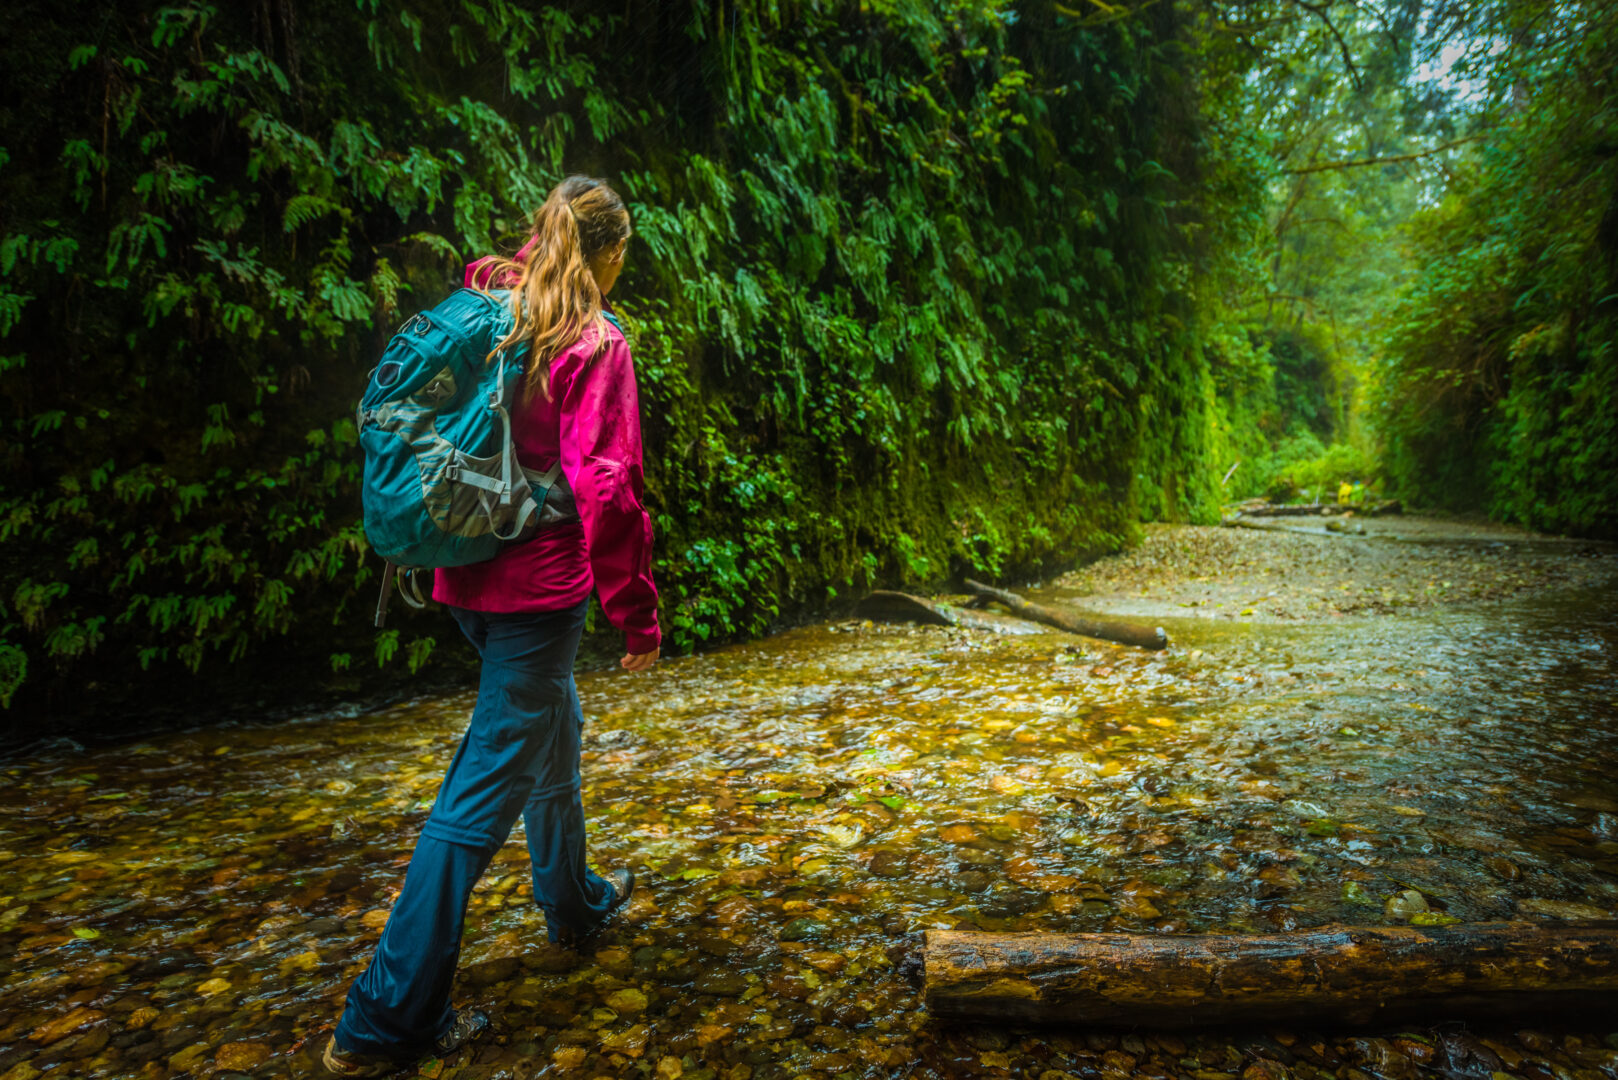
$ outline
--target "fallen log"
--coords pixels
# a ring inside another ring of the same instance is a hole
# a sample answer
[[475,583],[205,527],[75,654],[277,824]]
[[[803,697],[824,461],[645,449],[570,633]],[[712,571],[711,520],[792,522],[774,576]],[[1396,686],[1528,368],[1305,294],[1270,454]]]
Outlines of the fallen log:
[[1349,508],[1339,504],[1330,503],[1310,505],[1272,504],[1241,507],[1239,514],[1250,517],[1272,517],[1336,515],[1347,513]]
[[1151,649],[1167,648],[1168,638],[1163,629],[1140,624],[1094,619],[1076,614],[1071,614],[1028,601],[1014,593],[967,579],[964,583],[970,591],[1001,604],[1018,616],[1076,634]]
[[1318,524],[1311,522],[1289,525],[1278,521],[1258,519],[1253,520],[1243,517],[1223,519],[1222,526],[1297,535],[1365,535],[1364,525],[1348,524],[1346,518],[1330,518]]
[[856,607],[856,613],[863,617],[884,621],[905,621],[929,625],[958,626],[961,620],[952,608],[909,594],[894,591],[876,590],[864,597]]
[[1252,530],[1290,533],[1297,534],[1300,529],[1277,522],[1260,520],[1250,520],[1242,516],[1222,519],[1221,524],[1227,527],[1251,529]]
[[950,604],[896,591],[876,590],[864,597],[856,607],[856,615],[883,622],[913,622],[925,625],[954,626],[1011,634],[1023,634],[1036,632],[1027,621],[986,612],[968,611]]
[[1318,1021],[1346,1024],[1469,1016],[1518,1016],[1526,1012],[1592,1010],[1618,1016],[1618,922],[1564,924],[1497,923],[1433,927],[1330,928],[1283,934],[1238,935],[994,933],[933,930],[925,934],[921,960],[926,1003],[934,1016],[960,1019],[1180,1028],[1213,1024],[1271,1024],[1277,1021]]

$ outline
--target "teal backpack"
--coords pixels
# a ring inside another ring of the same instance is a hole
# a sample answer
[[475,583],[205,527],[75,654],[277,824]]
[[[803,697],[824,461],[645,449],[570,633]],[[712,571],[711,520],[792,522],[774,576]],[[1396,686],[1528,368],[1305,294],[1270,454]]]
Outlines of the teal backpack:
[[355,415],[364,459],[362,495],[365,533],[370,546],[387,561],[375,621],[382,627],[394,581],[411,607],[424,606],[416,571],[473,564],[493,558],[504,544],[527,539],[541,528],[580,520],[558,463],[542,475],[519,464],[512,437],[510,411],[527,348],[490,355],[514,322],[503,292],[488,293],[462,288],[434,308],[411,317],[391,339],[371,377]]

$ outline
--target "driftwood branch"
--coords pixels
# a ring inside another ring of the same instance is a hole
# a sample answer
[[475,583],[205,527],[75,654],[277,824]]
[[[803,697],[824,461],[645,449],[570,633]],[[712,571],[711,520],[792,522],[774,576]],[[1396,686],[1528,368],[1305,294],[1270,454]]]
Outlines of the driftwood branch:
[[1163,628],[1109,620],[1100,620],[1065,612],[1030,602],[1013,593],[967,579],[965,584],[969,590],[1003,605],[1015,615],[1076,634],[1151,649],[1164,649],[1169,642]]
[[1597,1011],[1598,1015],[1618,1016],[1618,922],[1555,925],[1504,923],[1429,927],[1330,928],[1289,934],[1233,935],[991,933],[928,930],[922,952],[925,998],[933,1016],[958,1019],[1122,1025],[1162,1028],[1310,1020],[1352,1024],[1456,1016],[1517,1016],[1528,1011]]
[[954,626],[1013,634],[1034,632],[1028,622],[1007,616],[972,610],[902,592],[879,590],[866,595],[856,607],[856,613],[862,617],[885,622],[911,622],[925,625]]
[[1347,513],[1350,508],[1333,502],[1319,505],[1308,505],[1274,504],[1259,506],[1243,506],[1239,512],[1246,517],[1314,517],[1336,515]]
[[861,599],[856,611],[862,617],[891,622],[914,622],[927,625],[961,626],[1005,632],[1026,632],[1030,622],[1036,622],[1085,636],[1155,649],[1165,648],[1168,639],[1161,629],[1137,624],[1091,619],[1030,603],[1012,593],[968,581],[967,585],[977,594],[976,603],[998,602],[1011,609],[1016,618],[973,611],[901,592],[878,590]]
[[1236,517],[1224,520],[1223,524],[1229,527],[1263,531],[1296,533],[1297,530],[1275,521],[1251,520],[1245,517]]

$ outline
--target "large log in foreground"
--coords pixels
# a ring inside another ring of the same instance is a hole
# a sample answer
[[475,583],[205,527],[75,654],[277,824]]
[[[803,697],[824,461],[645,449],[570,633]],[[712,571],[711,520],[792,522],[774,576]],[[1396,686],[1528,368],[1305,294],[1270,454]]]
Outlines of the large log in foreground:
[[1161,627],[1107,620],[1099,620],[1064,612],[1028,601],[1014,593],[967,579],[964,583],[970,591],[1001,604],[1020,617],[1039,622],[1076,634],[1154,650],[1167,648],[1168,637]]
[[928,930],[922,956],[926,999],[932,1014],[944,1018],[1167,1028],[1302,1021],[1349,1024],[1458,1016],[1510,1016],[1547,1010],[1618,1015],[1618,922],[1547,925],[1503,923],[1429,927],[1332,928],[1283,934],[1228,935],[997,933]]

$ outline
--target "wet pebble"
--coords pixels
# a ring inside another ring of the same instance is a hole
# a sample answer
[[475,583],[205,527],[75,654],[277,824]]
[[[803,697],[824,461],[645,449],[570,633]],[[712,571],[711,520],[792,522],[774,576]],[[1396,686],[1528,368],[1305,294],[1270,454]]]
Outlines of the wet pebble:
[[1428,902],[1418,890],[1408,889],[1395,894],[1387,899],[1384,905],[1384,913],[1389,920],[1408,921],[1416,915],[1427,913],[1430,909]]
[[1515,1050],[1492,1040],[1480,1039],[1465,1032],[1442,1032],[1439,1037],[1445,1069],[1453,1074],[1468,1076],[1497,1072],[1504,1068],[1514,1068],[1521,1063],[1522,1055]]
[[259,1042],[236,1042],[222,1045],[215,1054],[214,1063],[215,1067],[222,1070],[251,1071],[268,1061],[274,1053],[269,1045]]
[[648,997],[643,991],[632,987],[614,991],[607,996],[606,1001],[607,1007],[622,1015],[634,1015],[645,1011],[648,1006]]
[[1609,912],[1604,908],[1586,903],[1540,898],[1527,898],[1519,901],[1517,907],[1520,913],[1548,918],[1573,921],[1580,920],[1604,920]]
[[1241,1074],[1241,1080],[1290,1080],[1291,1075],[1287,1068],[1279,1062],[1268,1058],[1259,1057],[1246,1067]]
[[1395,1080],[1414,1080],[1419,1075],[1414,1062],[1385,1038],[1357,1038],[1351,1041],[1351,1045],[1360,1062],[1372,1073]]
[[878,876],[892,878],[903,878],[909,871],[907,861],[903,855],[891,849],[878,849],[872,856],[868,865],[869,872]]
[[105,1014],[100,1011],[80,1006],[49,1020],[35,1028],[29,1036],[30,1041],[41,1046],[47,1046],[79,1030],[103,1019]]
[[987,874],[978,870],[966,870],[956,874],[953,879],[953,885],[962,892],[971,893],[981,893],[990,887],[991,880]]
[[471,986],[488,986],[510,980],[522,966],[519,958],[509,957],[490,960],[466,966],[462,970],[459,977]]
[[694,984],[694,988],[701,993],[730,997],[735,997],[745,992],[749,985],[745,976],[738,972],[721,969],[707,970],[699,975]]
[[1417,1064],[1425,1066],[1430,1064],[1437,1058],[1437,1050],[1429,1043],[1409,1038],[1396,1038],[1393,1042],[1394,1047]]
[[827,933],[826,925],[814,918],[801,916],[791,920],[782,927],[778,934],[778,940],[785,942],[799,942],[816,941],[824,939]]
[[1484,865],[1490,872],[1504,881],[1514,882],[1522,879],[1522,870],[1517,864],[1508,859],[1498,856],[1492,856],[1484,860]]

